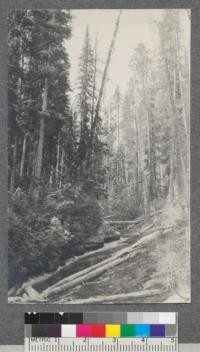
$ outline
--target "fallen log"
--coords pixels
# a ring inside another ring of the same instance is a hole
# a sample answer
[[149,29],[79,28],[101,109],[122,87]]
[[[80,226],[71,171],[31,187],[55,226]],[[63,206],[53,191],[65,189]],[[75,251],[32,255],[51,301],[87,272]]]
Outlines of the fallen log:
[[95,278],[106,271],[110,268],[116,266],[129,259],[129,255],[125,256],[127,257],[120,258],[110,263],[100,267],[95,270],[93,270],[86,274],[79,277],[78,278],[63,285],[55,288],[53,290],[49,291],[49,289],[45,290],[41,295],[42,297],[46,299],[47,297],[58,293],[64,290],[67,290],[73,287]]
[[27,298],[29,300],[34,301],[32,300],[39,301],[42,299],[42,298],[38,292],[30,286],[29,286],[27,287],[26,287],[24,295],[24,298]]
[[112,215],[105,216],[104,219],[108,219],[116,215],[114,214],[110,214]]
[[130,251],[131,253],[132,248],[134,248],[136,243],[139,243],[137,242],[131,246],[124,248],[115,253],[113,256],[89,267],[80,271],[76,272],[76,273],[69,276],[68,277],[61,280],[47,289],[48,290],[53,289],[71,281],[85,274],[90,272],[90,271],[94,270],[103,265],[108,264],[121,256],[129,253]]
[[9,288],[8,295],[8,296],[13,297],[11,296],[16,295],[17,291],[18,293],[19,287],[20,286],[17,285],[13,286],[10,290]]
[[[160,231],[157,231],[152,234],[144,237],[131,246],[121,250],[114,256],[95,265],[89,268],[83,270],[75,274],[74,274],[63,280],[56,285],[50,287],[42,292],[40,295],[46,299],[49,296],[68,289],[83,283],[84,282],[96,277],[104,272],[108,269],[123,262],[129,258],[130,258],[130,253],[134,250],[138,249],[146,243],[156,238]],[[120,258],[122,256],[128,254],[124,259],[124,257]],[[136,254],[135,250],[132,255]]]
[[[33,287],[38,284],[43,283],[53,277],[57,275],[61,271],[69,266],[73,263],[74,263],[82,257],[82,256],[77,257],[79,258],[73,259],[75,258],[72,259],[63,266],[57,269],[52,273],[47,273],[42,275],[38,277],[33,278],[22,284],[21,288],[17,285],[9,290],[9,296],[20,296],[25,290],[27,286],[31,286]],[[142,215],[134,220],[131,224],[135,223],[136,224],[144,221],[144,215]],[[151,213],[145,215],[146,217],[150,217],[155,215],[155,211]],[[149,228],[149,226],[141,230],[143,231],[140,232],[143,232],[152,227],[152,224]],[[156,215],[162,212],[163,211],[162,209],[157,211],[156,210]],[[85,256],[89,256],[92,254],[88,253],[86,253],[82,255]]]
[[145,232],[153,228],[156,224],[154,221],[152,224],[151,222],[151,224],[146,226],[142,228],[141,227],[140,233]]
[[78,304],[85,304],[104,303],[110,303],[122,301],[129,299],[146,297],[150,297],[161,294],[166,291],[164,291],[161,289],[156,289],[152,290],[145,290],[141,292],[134,292],[122,294],[118,294],[109,296],[101,296],[93,297],[86,299],[69,300],[64,302],[65,304],[69,303]]
[[[9,292],[9,296],[19,296],[24,292],[26,287],[28,286],[32,286],[33,287],[38,284],[43,283],[51,278],[58,275],[61,271],[66,269],[77,262],[83,258],[85,258],[89,257],[97,252],[97,253],[101,251],[105,251],[109,249],[109,247],[104,248],[96,250],[91,252],[87,252],[82,255],[71,259],[66,262],[64,266],[60,267],[51,273],[40,275],[39,277],[35,277],[22,284],[22,286],[20,287],[15,287],[11,288]],[[122,243],[126,241],[126,239],[124,239],[119,241]],[[116,244],[113,248],[116,246],[118,246],[118,244]]]
[[107,224],[112,224],[110,225],[115,224],[139,224],[137,223],[142,222],[145,220],[143,219],[139,220],[129,221],[124,221],[120,220],[122,221],[118,221],[112,220],[114,221],[110,220],[104,222]]

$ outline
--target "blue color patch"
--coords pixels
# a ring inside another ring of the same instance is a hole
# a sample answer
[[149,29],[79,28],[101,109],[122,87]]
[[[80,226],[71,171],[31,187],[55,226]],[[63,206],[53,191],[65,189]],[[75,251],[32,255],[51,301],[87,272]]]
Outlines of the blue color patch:
[[138,324],[136,325],[135,326],[135,337],[149,337],[150,335],[150,325],[146,324]]

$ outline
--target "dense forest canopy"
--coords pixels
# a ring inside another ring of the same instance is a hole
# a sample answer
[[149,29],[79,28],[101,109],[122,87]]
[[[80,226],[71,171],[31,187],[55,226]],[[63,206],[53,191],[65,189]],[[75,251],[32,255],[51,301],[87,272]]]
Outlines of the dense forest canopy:
[[67,43],[73,35],[73,17],[69,11],[55,10],[22,10],[9,12],[8,57],[8,163],[9,215],[10,219],[9,240],[10,286],[14,285],[17,272],[20,280],[49,270],[53,270],[71,255],[83,252],[83,242],[92,236],[98,238],[105,230],[104,217],[113,215],[120,220],[133,220],[138,216],[167,207],[169,219],[172,223],[179,219],[189,220],[189,154],[190,116],[190,58],[189,45],[185,45],[184,32],[181,21],[181,14],[179,10],[164,10],[160,20],[153,25],[159,39],[156,48],[153,52],[142,42],[133,48],[129,60],[130,74],[125,93],[117,84],[112,95],[107,95],[106,87],[109,80],[109,74],[120,28],[120,21],[123,11],[118,14],[106,59],[102,65],[99,43],[103,38],[92,39],[90,28],[86,25],[85,36],[80,53],[75,96],[70,81],[70,70],[74,63],[70,61]]

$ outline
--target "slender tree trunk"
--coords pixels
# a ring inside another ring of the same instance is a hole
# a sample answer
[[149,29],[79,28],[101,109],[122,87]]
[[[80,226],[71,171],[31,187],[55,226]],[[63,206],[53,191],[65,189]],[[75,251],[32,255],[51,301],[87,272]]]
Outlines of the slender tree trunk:
[[56,186],[59,186],[60,169],[60,138],[58,138],[57,146],[57,150],[56,163]]
[[112,54],[113,52],[116,39],[119,28],[120,20],[122,11],[120,10],[119,14],[116,21],[115,28],[114,30],[112,40],[109,49],[105,66],[101,83],[99,94],[97,102],[95,111],[94,116],[93,122],[91,126],[91,133],[89,146],[90,150],[89,152],[90,158],[92,154],[93,145],[93,141],[97,124],[99,117],[99,113],[104,90],[106,82],[108,71],[109,66],[111,59]]
[[169,96],[171,104],[172,112],[173,117],[172,118],[173,127],[172,128],[172,138],[171,159],[171,163],[170,178],[169,195],[172,201],[174,198],[174,186],[175,186],[174,182],[176,182],[177,172],[175,172],[175,159],[176,153],[179,153],[180,157],[181,171],[182,175],[179,176],[184,178],[184,188],[187,189],[187,184],[185,184],[186,176],[185,178],[186,168],[184,162],[180,145],[180,137],[177,133],[177,125],[179,118],[173,94],[173,88],[171,82],[169,66],[165,53],[163,42],[164,39],[162,33],[162,29],[160,29],[161,33],[161,39],[164,62],[165,62],[166,73],[168,84]]
[[142,134],[140,121],[138,113],[138,108],[137,105],[135,110],[136,112],[136,125],[137,135],[138,153],[138,159],[139,163],[138,164],[139,175],[139,179],[141,179],[141,190],[144,209],[143,208],[145,215],[147,212],[147,189],[146,178],[144,174],[144,169],[143,160],[142,162],[144,155],[144,143]]
[[42,167],[43,157],[44,139],[45,122],[43,113],[46,112],[47,108],[48,87],[48,82],[46,77],[45,81],[45,85],[42,100],[42,113],[40,121],[39,136],[38,144],[37,149],[36,161],[35,170],[35,177],[39,179],[41,177]]
[[53,167],[51,167],[49,181],[49,187],[52,188],[53,184]]
[[61,161],[60,170],[60,177],[59,188],[63,187],[62,186],[63,179],[64,165],[64,155],[65,157],[64,145],[62,145]]
[[[17,150],[18,138],[18,134],[16,130],[15,132],[14,144],[13,155],[13,162],[11,174],[10,186],[10,190],[12,194],[13,194],[15,187],[16,170],[17,158]],[[17,114],[15,118],[16,118],[16,129],[17,127],[18,121],[18,117],[19,117],[21,112],[22,94],[22,81],[21,77],[18,78],[17,87],[17,100],[19,112]],[[21,37],[19,45],[20,55],[20,59],[21,69],[23,73],[23,71],[24,59],[22,53],[22,39]]]
[[24,175],[24,168],[25,164],[26,152],[27,143],[28,133],[26,133],[24,137],[22,151],[22,155],[20,165],[20,177],[23,177]]
[[150,98],[151,104],[149,104],[149,141],[150,145],[149,154],[149,160],[150,166],[149,164],[150,173],[149,190],[149,194],[151,198],[150,200],[151,200],[155,199],[157,195],[156,178],[156,152],[154,136],[154,118],[153,120],[154,112],[152,100],[152,92]]
[[94,69],[93,82],[92,99],[92,110],[91,127],[93,124],[94,118],[95,106],[96,90],[97,88],[96,87],[97,71],[97,38],[96,38],[94,54]]
[[[92,101],[91,120],[91,124],[90,129],[92,129],[93,124],[94,120],[95,110],[96,90],[97,90],[96,84],[97,76],[97,40],[96,38],[94,53],[94,67],[93,82],[92,97]],[[94,165],[93,164],[93,151],[90,145],[89,149],[86,154],[86,167],[89,171],[90,175],[91,178],[93,174]]]
[[[170,202],[171,201],[173,201],[174,197],[174,190],[175,172],[174,168],[175,160],[174,162],[175,154],[175,135],[176,123],[175,125],[176,112],[174,106],[175,85],[174,83],[174,90],[171,84],[171,80],[169,68],[168,61],[165,54],[164,43],[164,39],[161,26],[159,27],[161,39],[161,44],[163,59],[165,64],[166,78],[167,76],[168,86],[169,96],[171,104],[173,116],[172,119],[172,131],[171,135],[172,139],[171,143],[170,162],[170,166],[169,185],[169,189],[168,194]],[[175,82],[175,76],[174,78],[174,82]],[[175,70],[174,73],[175,75]]]
[[175,31],[175,38],[176,52],[177,70],[177,75],[180,91],[180,96],[182,111],[181,116],[183,120],[183,123],[185,131],[186,138],[186,142],[188,145],[188,131],[187,120],[187,116],[186,112],[185,103],[183,95],[182,78],[181,65],[180,50],[180,46],[179,44],[180,40],[178,35],[177,28]]
[[16,130],[15,132],[14,145],[13,149],[12,166],[11,174],[10,185],[10,191],[12,195],[14,193],[15,185],[16,168],[17,155],[17,151],[18,135]]
[[120,111],[119,100],[117,103],[117,182],[119,185],[120,179],[120,162],[119,143],[120,134],[119,127]]
[[[143,96],[146,113],[146,126],[147,126],[146,130],[146,134],[148,145],[148,158],[149,170],[150,178],[151,176],[151,148],[150,131],[150,127],[149,108],[149,104],[146,91],[147,77],[147,69],[145,66],[144,70],[142,82],[143,84]],[[150,186],[145,175],[143,175],[144,189],[144,199],[146,204],[145,209],[145,214],[148,210],[149,204],[149,190]],[[142,146],[144,146],[144,140],[142,143]]]
[[[140,184],[140,154],[139,137],[139,125],[137,113],[137,108],[136,106],[134,110],[133,108],[133,113],[135,116],[135,122],[136,136],[136,140],[135,155],[132,157],[136,159],[135,176],[136,183],[135,187],[136,191],[137,204],[139,204],[139,200],[140,190],[141,189]],[[133,92],[133,96],[135,96],[135,92]]]

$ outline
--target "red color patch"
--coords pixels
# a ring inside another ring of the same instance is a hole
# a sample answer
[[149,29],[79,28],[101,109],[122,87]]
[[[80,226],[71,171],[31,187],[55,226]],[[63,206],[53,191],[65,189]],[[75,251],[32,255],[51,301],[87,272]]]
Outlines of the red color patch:
[[94,337],[103,337],[104,339],[105,335],[105,325],[101,324],[97,324],[95,325],[91,325],[91,336]]

